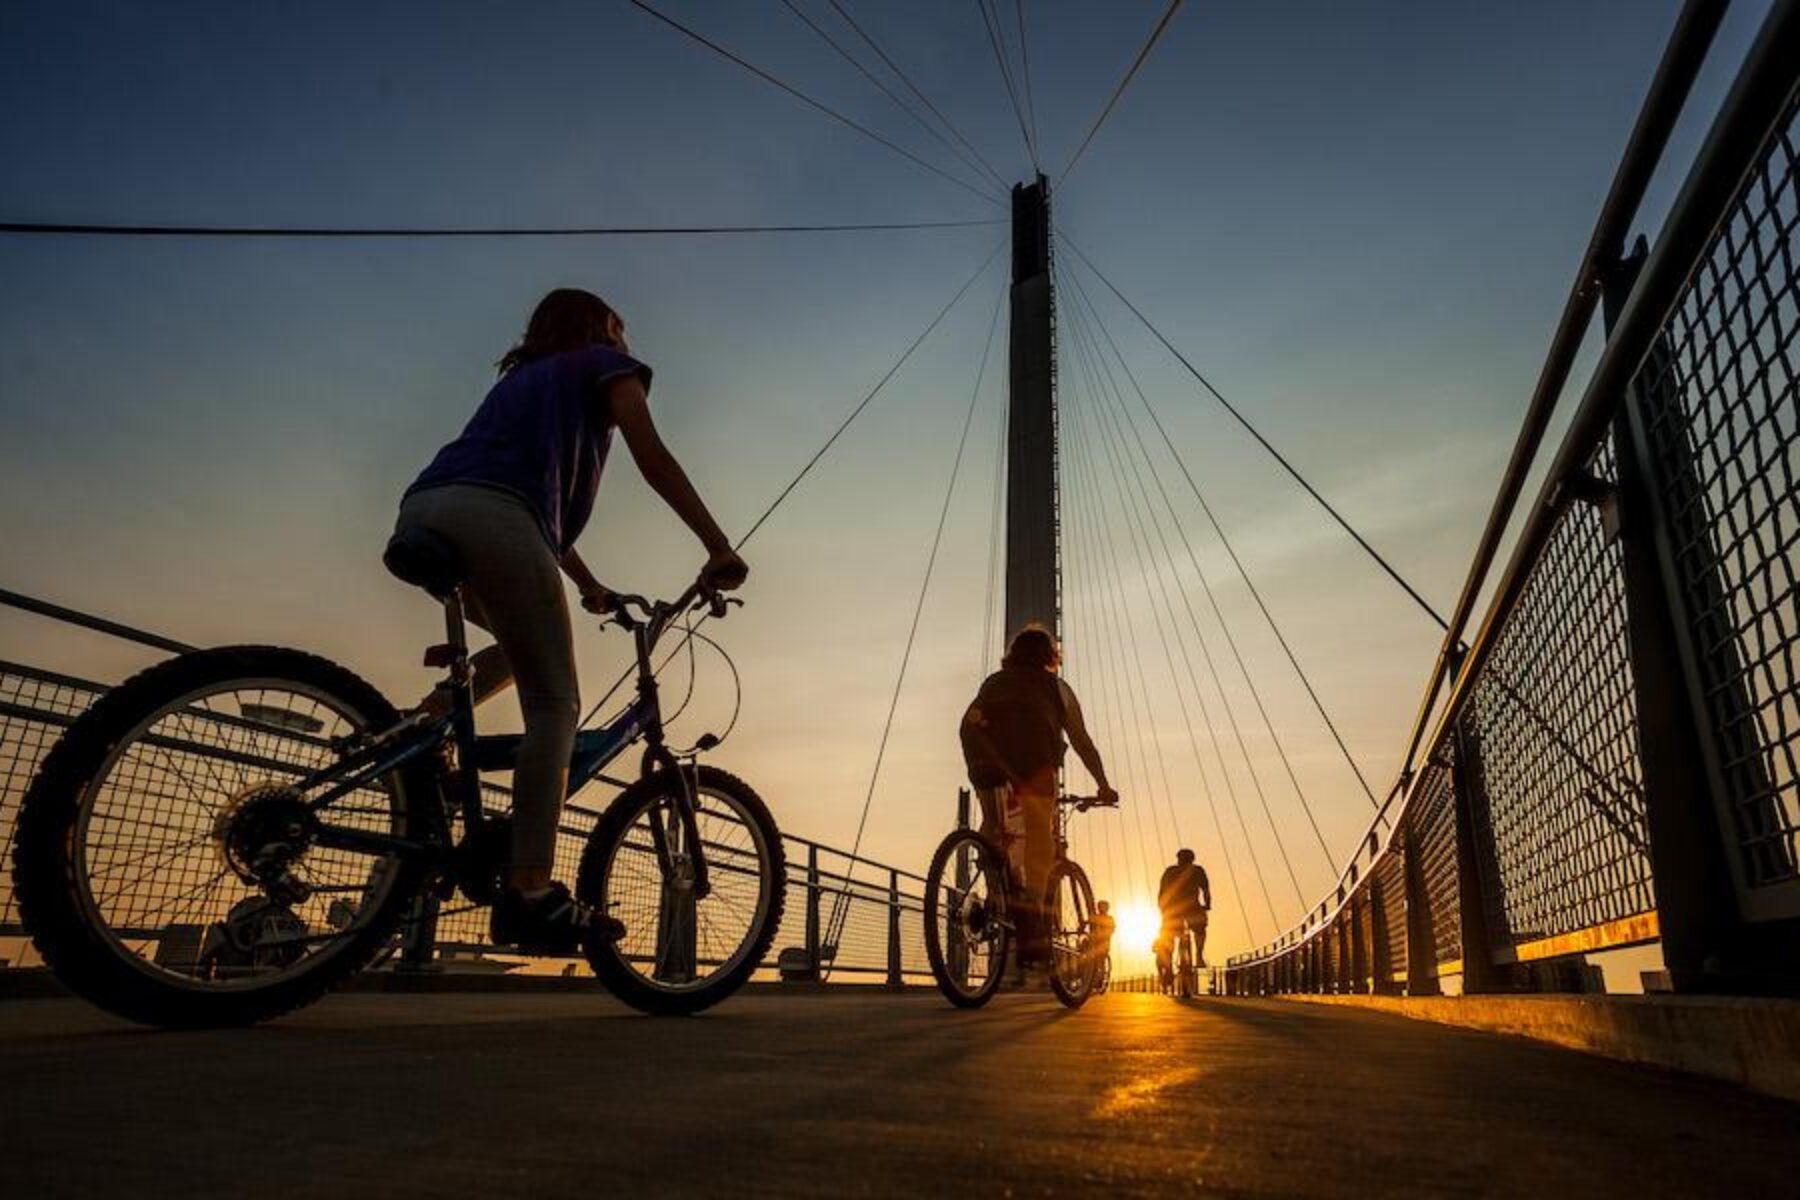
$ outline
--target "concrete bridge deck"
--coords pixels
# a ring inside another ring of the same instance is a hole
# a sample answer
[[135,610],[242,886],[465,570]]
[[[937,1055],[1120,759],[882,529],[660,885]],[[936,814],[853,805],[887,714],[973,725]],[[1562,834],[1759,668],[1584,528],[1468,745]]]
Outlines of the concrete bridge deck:
[[681,1021],[640,1018],[599,995],[344,995],[268,1028],[207,1033],[156,1033],[123,1026],[70,999],[0,1003],[0,1196],[554,1196],[752,1194],[786,1195],[1368,1195],[1790,1196],[1800,1194],[1800,1106],[1710,1082],[1516,1040],[1366,1012],[1271,1001],[1107,996],[1070,1015],[1045,996],[1004,997],[977,1014],[952,1011],[932,993],[741,996],[710,1015]]

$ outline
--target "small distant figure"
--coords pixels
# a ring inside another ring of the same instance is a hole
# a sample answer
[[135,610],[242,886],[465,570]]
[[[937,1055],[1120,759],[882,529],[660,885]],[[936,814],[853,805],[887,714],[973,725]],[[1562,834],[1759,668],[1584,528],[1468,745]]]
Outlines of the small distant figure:
[[1096,962],[1109,957],[1111,943],[1116,931],[1117,923],[1110,911],[1110,901],[1102,900],[1097,903],[1095,912],[1091,920],[1090,948]]
[[1017,909],[1021,963],[1040,963],[1046,954],[1042,906],[1055,853],[1054,828],[1057,800],[1057,779],[1067,747],[1071,744],[1097,785],[1102,802],[1117,803],[1117,794],[1107,781],[1104,764],[1086,729],[1080,704],[1068,684],[1059,678],[1060,649],[1048,629],[1033,622],[1013,636],[999,670],[987,677],[961,721],[960,734],[969,779],[981,804],[982,834],[1005,852],[1022,895]]
[[1177,861],[1163,872],[1159,885],[1158,901],[1162,916],[1162,931],[1173,947],[1174,940],[1191,931],[1194,938],[1194,961],[1197,968],[1206,968],[1204,949],[1211,902],[1210,885],[1206,871],[1198,864],[1193,850],[1184,848],[1177,853]]

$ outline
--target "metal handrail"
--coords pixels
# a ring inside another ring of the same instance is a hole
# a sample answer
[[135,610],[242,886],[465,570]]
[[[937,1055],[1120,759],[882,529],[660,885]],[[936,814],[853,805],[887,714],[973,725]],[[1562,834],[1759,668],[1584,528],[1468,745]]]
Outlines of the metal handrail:
[[1728,7],[1730,0],[1688,0],[1676,23],[1633,128],[1572,283],[1525,416],[1450,619],[1402,760],[1404,773],[1411,766],[1444,682],[1462,647],[1462,636],[1488,575],[1599,302],[1603,272],[1620,257],[1627,234]]

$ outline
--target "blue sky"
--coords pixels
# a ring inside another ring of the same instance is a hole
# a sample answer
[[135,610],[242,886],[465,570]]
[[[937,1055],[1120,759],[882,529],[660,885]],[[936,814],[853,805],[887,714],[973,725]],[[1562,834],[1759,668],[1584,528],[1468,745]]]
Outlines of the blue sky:
[[[0,238],[0,584],[202,642],[263,640],[315,647],[404,697],[426,681],[415,655],[433,631],[430,606],[381,573],[376,559],[401,488],[474,407],[534,300],[552,285],[587,285],[613,300],[658,376],[653,398],[666,434],[729,529],[743,529],[1005,233],[994,228],[769,237],[322,243]],[[1452,600],[1578,257],[1678,6],[1673,0],[1506,4],[1195,3],[1188,4],[1054,203],[1060,225],[1442,607]],[[623,4],[145,5],[19,2],[0,9],[0,212],[6,220],[317,225],[725,224],[977,219],[1001,211],[842,127]],[[788,829],[839,843],[853,833],[950,463],[1001,280],[990,270],[752,546],[750,605],[724,629],[747,685],[745,720],[718,760],[755,781]],[[1095,298],[1378,788],[1391,778],[1435,641],[1432,630],[1122,311]],[[960,772],[952,726],[979,672],[998,380],[989,375],[869,827],[868,851],[918,869],[950,819]],[[851,10],[1005,176],[1031,169],[974,4],[861,2]],[[1161,4],[1026,4],[1036,114],[1047,168],[1056,175],[1162,9]],[[955,162],[778,3],[669,3],[668,11],[857,120],[953,170]],[[1367,821],[1367,806],[1209,540],[1201,549],[1332,847],[1341,856]],[[601,574],[635,590],[674,591],[698,552],[620,460],[585,545]],[[1119,761],[1140,761],[1145,804],[1209,857],[1216,841],[1167,678],[1148,671],[1143,719],[1116,718]],[[145,658],[13,616],[0,618],[0,653],[110,679]],[[1646,216],[1665,204],[1765,6],[1747,4],[1729,19]],[[1078,834],[1105,892],[1129,900],[1143,885],[1119,860],[1173,850],[1124,814]],[[1275,820],[1309,896],[1332,875],[1266,745],[1252,738]],[[1298,915],[1291,890],[1245,903],[1257,937]],[[584,637],[584,677],[593,693],[623,652],[615,637]],[[1274,836],[1254,822],[1223,837],[1275,868]],[[721,672],[709,671],[698,721],[722,720]],[[1071,675],[1107,684],[1072,646]],[[1234,913],[1218,930],[1227,947],[1247,939]],[[1148,655],[1155,627],[1128,619]]]

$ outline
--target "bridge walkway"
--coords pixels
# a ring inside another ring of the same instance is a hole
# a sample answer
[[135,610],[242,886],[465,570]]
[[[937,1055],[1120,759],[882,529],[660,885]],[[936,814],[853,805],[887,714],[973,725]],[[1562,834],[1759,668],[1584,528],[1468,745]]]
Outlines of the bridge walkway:
[[1002,997],[981,1013],[951,1013],[933,994],[744,995],[704,1018],[668,1022],[637,1017],[601,996],[343,995],[276,1025],[243,1031],[156,1034],[123,1025],[73,1001],[39,1000],[0,1004],[0,1078],[6,1079],[0,1195],[206,1196],[257,1192],[287,1197],[755,1193],[778,1195],[1336,1195],[1793,1195],[1800,1179],[1800,1107],[1717,1084],[1529,1043],[1372,1013],[1275,1001],[1109,995],[1070,1015],[1045,996]]

